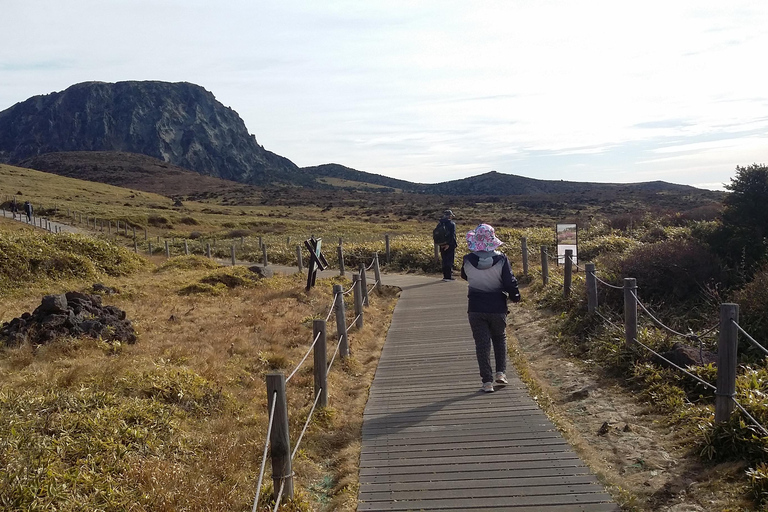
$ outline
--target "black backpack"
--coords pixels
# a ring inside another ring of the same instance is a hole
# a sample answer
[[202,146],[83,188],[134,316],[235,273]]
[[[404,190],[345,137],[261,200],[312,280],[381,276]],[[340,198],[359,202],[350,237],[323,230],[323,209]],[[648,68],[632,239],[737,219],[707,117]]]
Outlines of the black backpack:
[[450,244],[451,239],[448,228],[447,223],[443,222],[439,222],[433,231],[433,240],[436,245],[443,245]]

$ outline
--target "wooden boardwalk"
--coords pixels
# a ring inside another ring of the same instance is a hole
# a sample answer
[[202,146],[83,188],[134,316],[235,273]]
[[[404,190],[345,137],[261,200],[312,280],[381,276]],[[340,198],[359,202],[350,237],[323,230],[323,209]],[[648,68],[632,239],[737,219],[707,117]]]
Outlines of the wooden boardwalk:
[[472,338],[466,315],[466,285],[463,281],[443,282],[427,277],[387,275],[383,282],[402,288],[364,414],[358,511],[471,510],[533,512],[616,511],[620,509],[531,398],[512,368],[508,368],[509,385],[492,393],[482,393]]

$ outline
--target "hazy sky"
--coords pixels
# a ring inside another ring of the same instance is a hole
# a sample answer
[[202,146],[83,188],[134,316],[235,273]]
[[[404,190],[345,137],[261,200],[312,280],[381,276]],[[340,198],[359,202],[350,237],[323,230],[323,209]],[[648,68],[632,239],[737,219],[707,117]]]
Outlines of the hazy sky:
[[716,189],[730,180],[737,165],[768,162],[768,88],[765,62],[768,49],[768,1],[646,0],[642,2],[562,0],[453,1],[217,0],[0,0],[0,111],[34,95],[51,93],[83,81],[164,80],[193,82],[211,91],[219,101],[237,111],[262,146],[303,166],[334,162],[360,170],[428,184],[495,171],[541,179],[609,182],[668,181]]

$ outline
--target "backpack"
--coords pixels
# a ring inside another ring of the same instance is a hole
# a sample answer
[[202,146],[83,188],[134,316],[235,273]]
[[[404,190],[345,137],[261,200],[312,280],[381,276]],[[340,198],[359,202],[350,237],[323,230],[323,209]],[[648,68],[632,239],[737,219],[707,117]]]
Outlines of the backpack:
[[451,238],[449,234],[447,223],[443,222],[439,222],[433,231],[433,240],[436,245],[445,245],[451,243]]

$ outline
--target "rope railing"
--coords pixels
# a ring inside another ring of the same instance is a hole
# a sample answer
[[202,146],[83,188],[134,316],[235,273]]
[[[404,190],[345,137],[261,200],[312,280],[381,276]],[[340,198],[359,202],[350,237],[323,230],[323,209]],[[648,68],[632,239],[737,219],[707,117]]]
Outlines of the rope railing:
[[610,288],[615,289],[623,290],[623,286],[619,286],[609,283],[598,277],[596,273],[593,273],[594,277],[595,277],[596,281]]
[[697,381],[704,386],[716,391],[717,389],[716,387],[697,376],[691,373],[686,370],[663,356],[638,340],[634,337],[633,341],[653,354],[660,359],[664,361],[687,375]]
[[640,301],[637,295],[634,291],[630,290],[631,295],[633,296],[636,302],[641,308],[658,326],[672,334],[685,338],[689,338],[689,336],[674,329],[666,325],[650,312],[648,308]]
[[731,396],[730,398],[733,402],[747,418],[751,421],[753,425],[759,429],[764,436],[768,436],[768,430],[761,424],[737,401],[735,397]]
[[311,353],[317,342],[320,336],[320,333],[318,333],[306,352],[304,356],[295,368],[289,375],[286,379],[286,383],[288,383],[294,375],[295,375]]
[[739,325],[735,320],[731,319],[731,321],[742,334],[747,337],[748,341],[750,341],[753,345],[761,350],[768,355],[768,350],[763,345],[758,342]]
[[[282,372],[272,372],[267,375],[267,386],[269,390],[275,389],[275,398],[270,415],[270,423],[254,505],[254,512],[258,504],[264,475],[267,450],[271,444],[278,454],[273,454],[273,474],[276,467],[283,467],[284,476],[272,475],[274,492],[279,484],[279,489],[275,495],[274,510],[278,510],[283,497],[293,498],[293,473],[290,468],[291,462],[295,457],[308,430],[317,408],[327,406],[327,378],[338,356],[345,357],[349,356],[348,334],[353,326],[363,327],[363,306],[368,302],[363,300],[363,295],[368,293],[381,284],[376,255],[371,265],[376,269],[376,280],[370,290],[357,284],[364,282],[363,265],[361,265],[362,280],[357,274],[353,275],[353,285],[345,291],[338,283],[333,286],[333,299],[324,320],[313,320],[314,339],[294,368],[286,378]],[[290,443],[288,437],[288,415],[286,395],[286,386],[303,366],[313,351],[315,355],[315,396],[294,446],[288,455]],[[326,324],[336,311],[336,328],[339,338],[329,364],[325,364]],[[346,310],[343,297],[353,292],[355,296],[355,316],[347,327]],[[278,428],[272,428],[276,418],[280,419]],[[286,447],[281,455],[278,445]],[[275,403],[279,409],[279,414],[275,414]],[[270,444],[270,435],[273,439]]]
[[266,466],[268,447],[269,449],[269,442],[273,424],[276,402],[276,391],[273,395],[272,406],[270,412],[265,445],[262,456],[262,461],[257,486],[257,493],[253,505],[252,512],[256,512],[260,495],[263,478]]
[[277,496],[275,500],[275,505],[272,512],[276,512],[278,510],[281,500],[285,486],[285,482],[286,476],[282,476],[284,477],[281,477],[281,483],[279,491]]
[[575,261],[574,260],[572,256],[565,255],[567,256],[564,257],[567,257],[571,262],[577,270],[582,271],[586,271],[586,269],[578,265],[579,264]]
[[313,414],[320,399],[322,395],[322,388],[315,394],[317,395],[313,404],[309,412],[303,428],[297,440],[293,451],[291,455],[291,460],[294,459],[304,435],[307,429]]
[[343,337],[340,337],[330,361],[327,367],[327,368],[326,372],[329,373],[335,360],[335,359],[339,352],[341,344],[343,340]]
[[349,326],[347,326],[345,331],[348,333],[351,328],[355,325],[357,321],[361,316],[359,313],[352,321]]

